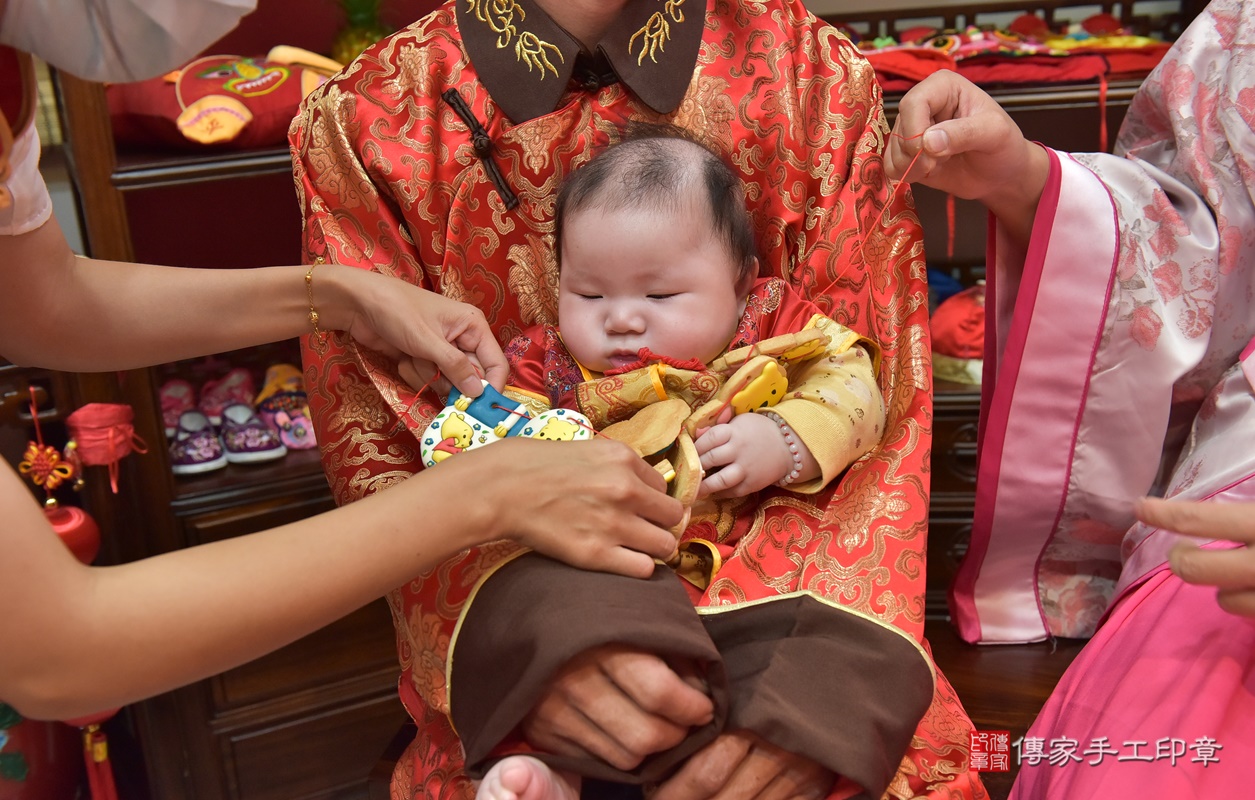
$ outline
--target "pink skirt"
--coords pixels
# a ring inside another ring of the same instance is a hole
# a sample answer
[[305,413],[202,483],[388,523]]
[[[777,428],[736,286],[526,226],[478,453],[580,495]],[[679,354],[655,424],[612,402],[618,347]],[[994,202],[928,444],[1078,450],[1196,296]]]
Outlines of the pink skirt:
[[1217,604],[1215,588],[1187,585],[1164,566],[1119,601],[1094,637],[1068,669],[1021,744],[1019,754],[1021,770],[1011,793],[1011,800],[1084,800],[1088,798],[1143,800],[1150,798],[1220,798],[1249,796],[1255,752],[1255,621],[1225,613]]

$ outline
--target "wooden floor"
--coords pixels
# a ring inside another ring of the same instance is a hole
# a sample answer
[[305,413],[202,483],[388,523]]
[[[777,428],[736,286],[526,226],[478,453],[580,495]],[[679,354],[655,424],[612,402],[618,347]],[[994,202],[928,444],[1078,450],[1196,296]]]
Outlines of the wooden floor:
[[[1060,677],[1084,645],[1085,640],[1067,639],[1023,645],[970,645],[960,639],[952,626],[945,620],[926,622],[925,632],[936,661],[942,672],[954,687],[977,730],[1008,730],[1012,742],[1024,735]],[[993,800],[1005,800],[1019,768],[1012,754],[1010,773],[983,772],[982,778]]]

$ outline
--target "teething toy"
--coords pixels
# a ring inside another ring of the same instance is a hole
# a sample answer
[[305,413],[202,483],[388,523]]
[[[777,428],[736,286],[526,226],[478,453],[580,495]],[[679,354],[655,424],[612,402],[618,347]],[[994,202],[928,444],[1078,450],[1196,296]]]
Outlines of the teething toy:
[[565,409],[552,409],[530,418],[523,404],[511,400],[484,381],[482,394],[475,398],[466,397],[456,389],[451,390],[447,406],[437,414],[420,436],[420,456],[426,468],[434,466],[452,455],[513,436],[554,441],[559,440],[571,441],[589,439],[593,435],[592,426],[581,413]]

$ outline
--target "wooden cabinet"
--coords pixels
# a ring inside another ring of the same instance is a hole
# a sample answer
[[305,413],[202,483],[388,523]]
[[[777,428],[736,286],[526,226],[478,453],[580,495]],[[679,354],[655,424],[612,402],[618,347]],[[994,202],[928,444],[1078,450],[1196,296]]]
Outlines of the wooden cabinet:
[[975,499],[977,432],[980,403],[980,387],[934,380],[934,409],[926,583],[926,616],[935,619],[948,618],[946,594],[966,550],[970,538]]
[[[125,721],[134,738],[117,746],[137,748],[138,754],[119,754],[118,764],[130,763],[144,775],[119,776],[134,791],[145,785],[154,800],[289,800],[293,798],[366,797],[369,770],[406,716],[395,691],[399,672],[389,611],[381,600],[265,658],[124,710]],[[300,226],[286,151],[242,154],[231,158],[115,158],[100,86],[65,78],[61,83],[72,167],[82,200],[91,256],[192,266],[246,266],[298,262]],[[105,560],[123,561],[268,529],[333,507],[317,450],[294,451],[272,464],[236,466],[197,476],[175,478],[169,469],[157,390],[171,366],[113,375],[78,376],[74,402],[105,401],[129,403],[136,411],[136,432],[151,445],[149,454],[124,459],[118,497],[96,482],[88,504],[101,523],[108,546]],[[224,355],[231,364],[258,365],[298,358],[294,341]],[[307,591],[319,592],[319,575],[310,575]],[[207,209],[230,209],[230,220]]]
[[[366,797],[369,771],[407,716],[397,697],[398,666],[390,614],[382,599],[275,653],[218,676],[124,709],[115,723],[114,759],[125,797],[159,800],[277,800]],[[299,263],[300,223],[287,146],[249,152],[150,152],[115,147],[103,86],[61,75],[58,86],[70,170],[80,204],[88,256],[190,267],[239,267]],[[235,465],[203,475],[177,478],[170,472],[157,389],[167,377],[198,365],[185,363],[117,374],[64,376],[62,408],[93,401],[122,402],[134,407],[136,432],[151,446],[147,454],[122,460],[119,495],[110,494],[106,481],[90,480],[85,503],[101,524],[106,546],[99,563],[116,563],[250,533],[304,518],[333,507],[317,450],[291,451],[284,459],[264,465]],[[263,54],[274,44],[292,44],[325,53],[340,22],[337,3],[262,0],[257,11],[208,52]],[[295,341],[221,355],[222,362],[252,367],[257,380],[268,363],[300,361]],[[384,5],[400,21],[414,18],[435,4],[430,0],[401,0]],[[320,592],[320,576],[309,575],[308,593]]]

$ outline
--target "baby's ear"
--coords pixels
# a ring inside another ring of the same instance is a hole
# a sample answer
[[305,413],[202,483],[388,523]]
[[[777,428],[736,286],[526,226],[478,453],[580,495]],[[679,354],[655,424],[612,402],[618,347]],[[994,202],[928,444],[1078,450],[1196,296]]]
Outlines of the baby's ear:
[[737,282],[736,288],[736,292],[739,299],[743,300],[748,297],[758,276],[759,270],[759,262],[757,258],[753,257],[749,266],[743,272]]

